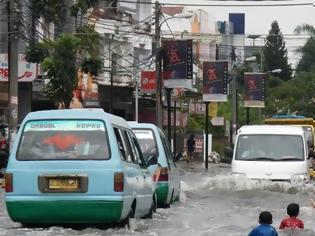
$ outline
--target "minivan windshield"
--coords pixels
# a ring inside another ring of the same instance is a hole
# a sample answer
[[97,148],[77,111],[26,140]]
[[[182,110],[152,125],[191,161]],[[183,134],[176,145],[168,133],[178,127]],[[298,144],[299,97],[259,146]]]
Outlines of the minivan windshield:
[[252,135],[240,135],[237,142],[235,160],[256,161],[304,161],[304,145],[303,141],[302,136],[294,135],[288,135],[262,134],[258,135],[254,134]]
[[158,157],[158,153],[156,141],[154,137],[154,135],[153,130],[149,129],[133,129],[134,132],[137,138],[142,152],[145,159],[146,161],[147,159],[147,158],[154,155],[157,157]]
[[17,160],[54,160],[58,159],[73,160],[83,159],[84,160],[91,159],[100,160],[109,159],[109,152],[107,136],[105,130],[105,126],[102,121],[94,120],[40,120],[36,121],[30,121],[25,124],[20,141],[17,153]]

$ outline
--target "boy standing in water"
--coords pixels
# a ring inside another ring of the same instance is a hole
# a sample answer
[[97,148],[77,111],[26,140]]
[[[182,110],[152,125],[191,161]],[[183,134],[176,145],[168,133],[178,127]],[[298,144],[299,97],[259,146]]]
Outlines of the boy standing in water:
[[187,164],[192,163],[192,161],[195,149],[195,141],[193,133],[188,140],[187,139],[186,145],[188,157],[187,160]]
[[287,206],[287,213],[289,216],[289,217],[282,220],[280,225],[279,228],[279,229],[292,228],[298,228],[302,229],[304,228],[304,224],[302,220],[298,219],[297,217],[299,214],[299,205],[295,203],[292,203]]
[[259,221],[258,221],[260,225],[256,227],[250,232],[248,236],[278,236],[278,234],[275,228],[270,225],[273,223],[273,222],[271,213],[267,211],[264,211],[260,213],[259,217]]

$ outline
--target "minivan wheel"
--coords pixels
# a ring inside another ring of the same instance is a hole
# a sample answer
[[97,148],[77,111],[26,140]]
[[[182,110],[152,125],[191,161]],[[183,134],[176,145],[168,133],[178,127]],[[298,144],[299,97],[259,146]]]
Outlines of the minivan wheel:
[[143,217],[143,219],[152,219],[153,217],[153,213],[154,213],[156,212],[157,206],[155,199],[152,201],[152,202],[150,210],[148,214]]
[[122,220],[119,224],[120,227],[125,227],[126,225],[129,230],[130,228],[130,219],[134,217],[134,213],[132,208],[131,207],[130,211],[125,219]]

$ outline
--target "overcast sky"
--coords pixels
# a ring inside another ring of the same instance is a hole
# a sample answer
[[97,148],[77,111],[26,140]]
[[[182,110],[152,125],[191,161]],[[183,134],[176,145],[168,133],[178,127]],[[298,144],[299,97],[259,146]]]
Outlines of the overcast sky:
[[[266,35],[270,29],[273,20],[277,20],[281,30],[284,35],[292,34],[297,25],[305,23],[311,24],[315,26],[315,7],[312,6],[313,0],[273,1],[222,1],[200,0],[160,0],[159,3],[187,4],[220,5],[222,6],[187,6],[187,9],[202,9],[208,12],[210,17],[214,20],[221,21],[228,20],[228,13],[245,13],[245,34],[253,34]],[[299,57],[293,53],[298,46],[302,46],[305,40],[297,39],[297,36],[291,35],[290,38],[286,37],[286,43],[291,61],[294,65]],[[271,6],[269,5],[275,5],[290,4],[307,4],[309,5],[293,6]],[[256,44],[258,45],[264,41],[257,39]],[[240,6],[230,6],[232,5],[242,5]],[[263,6],[268,4],[269,6]],[[249,5],[251,6],[244,6]]]

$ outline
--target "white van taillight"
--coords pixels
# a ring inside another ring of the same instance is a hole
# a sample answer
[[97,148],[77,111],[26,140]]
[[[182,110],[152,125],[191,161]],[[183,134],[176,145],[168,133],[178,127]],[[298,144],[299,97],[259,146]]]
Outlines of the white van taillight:
[[158,177],[158,181],[168,181],[169,176],[168,172],[168,168],[166,167],[162,167],[160,170]]
[[5,173],[4,177],[5,185],[5,192],[13,192],[13,174],[11,173]]
[[123,192],[124,190],[124,173],[120,172],[115,172],[114,175],[114,191],[117,192]]

